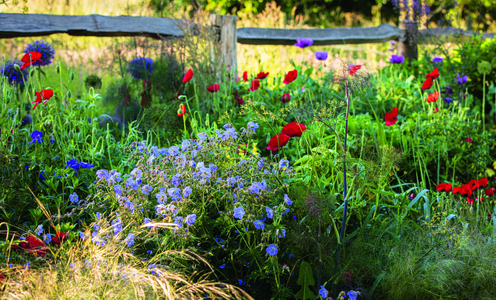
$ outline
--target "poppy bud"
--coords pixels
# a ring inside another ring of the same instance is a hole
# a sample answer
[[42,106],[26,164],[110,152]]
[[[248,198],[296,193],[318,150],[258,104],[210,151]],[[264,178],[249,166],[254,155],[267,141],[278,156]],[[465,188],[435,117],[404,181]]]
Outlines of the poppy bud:
[[19,65],[18,64],[14,64],[14,69],[15,67],[16,71],[21,72],[21,69]]
[[69,89],[67,92],[67,97],[70,98],[72,97],[72,93]]
[[75,76],[74,72],[71,72],[70,75],[70,80],[73,81]]
[[56,72],[59,74],[61,70],[60,68],[60,64],[57,64],[56,68]]
[[30,77],[33,76],[33,75],[35,71],[35,69],[30,69],[29,74]]

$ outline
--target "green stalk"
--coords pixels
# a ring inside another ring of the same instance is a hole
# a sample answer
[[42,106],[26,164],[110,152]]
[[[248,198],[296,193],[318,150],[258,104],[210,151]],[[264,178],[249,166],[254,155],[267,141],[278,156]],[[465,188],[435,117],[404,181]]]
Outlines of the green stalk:
[[484,73],[483,76],[483,98],[482,115],[482,119],[483,131],[485,131],[485,83],[486,73]]

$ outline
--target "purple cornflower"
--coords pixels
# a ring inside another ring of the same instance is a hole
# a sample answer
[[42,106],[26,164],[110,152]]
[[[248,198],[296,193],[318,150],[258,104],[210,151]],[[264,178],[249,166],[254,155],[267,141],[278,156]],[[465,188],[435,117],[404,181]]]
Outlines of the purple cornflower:
[[144,80],[151,79],[152,75],[154,71],[154,63],[152,59],[150,58],[136,58],[131,61],[129,65],[129,71],[132,77],[138,80]]
[[271,256],[273,256],[277,254],[278,252],[278,247],[273,244],[271,244],[267,247],[266,252]]
[[394,64],[400,64],[404,62],[404,56],[402,55],[398,55],[392,54],[389,60],[389,61]]
[[459,73],[456,78],[457,82],[457,83],[462,85],[466,83],[468,79],[468,76],[467,75],[463,76],[462,77]]
[[310,38],[297,38],[297,43],[293,44],[296,46],[301,48],[305,48],[312,45],[313,44],[313,40]]
[[42,135],[43,137],[43,132],[35,130],[34,130],[32,134],[30,135],[32,139],[33,140],[29,143],[37,143],[41,144],[43,142]]
[[28,68],[22,69],[16,69],[15,65],[19,66],[23,65],[23,62],[19,61],[8,61],[2,69],[0,69],[0,75],[7,77],[7,82],[12,85],[17,84],[24,85],[28,79],[29,73],[28,74],[29,69]]
[[34,66],[38,66],[42,65],[45,66],[51,64],[54,57],[55,52],[50,43],[46,42],[41,41],[43,40],[38,40],[28,45],[24,51],[24,53],[28,53],[34,51],[39,52],[41,55],[41,62],[39,61],[33,63],[32,65]]
[[323,61],[327,59],[328,58],[328,54],[327,51],[316,51],[314,54],[317,60],[319,60]]

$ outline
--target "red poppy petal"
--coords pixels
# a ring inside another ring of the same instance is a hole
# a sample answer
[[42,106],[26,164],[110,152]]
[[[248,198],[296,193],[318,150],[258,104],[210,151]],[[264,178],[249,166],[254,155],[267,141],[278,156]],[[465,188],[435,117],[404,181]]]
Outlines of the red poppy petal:
[[423,91],[427,90],[431,88],[433,84],[432,78],[430,77],[428,77],[424,82],[422,86],[422,91]]
[[267,149],[271,151],[275,151],[284,146],[288,143],[290,137],[287,135],[283,133],[279,133],[275,135],[274,135],[269,142],[268,145]]
[[282,128],[282,133],[287,135],[290,137],[300,137],[305,130],[307,130],[307,129],[306,125],[296,122],[291,122],[284,126],[283,130]]

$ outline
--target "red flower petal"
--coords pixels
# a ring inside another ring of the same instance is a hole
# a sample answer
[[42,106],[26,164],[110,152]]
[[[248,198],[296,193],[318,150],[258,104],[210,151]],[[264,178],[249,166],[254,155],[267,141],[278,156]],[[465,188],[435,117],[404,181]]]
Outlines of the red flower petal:
[[351,65],[350,68],[349,74],[352,75],[354,75],[361,67],[361,65]]
[[258,80],[253,80],[251,83],[251,87],[249,89],[250,92],[252,92],[258,89],[260,85],[260,81]]
[[434,113],[436,113],[440,110],[436,107],[436,110],[435,108]]
[[272,137],[268,144],[267,150],[274,151],[276,151],[281,147],[285,146],[288,142],[290,137],[287,135],[283,133],[278,133]]
[[300,137],[305,130],[307,130],[307,129],[306,125],[296,122],[291,122],[284,126],[283,130],[282,128],[282,133],[287,135],[290,137]]
[[468,197],[467,196],[467,201],[469,205],[472,205],[474,202],[472,198]]
[[431,88],[433,84],[433,81],[431,77],[427,77],[427,78],[423,84],[422,87],[422,91],[423,91],[427,90]]
[[180,107],[177,112],[177,116],[180,117],[184,115],[186,111],[186,109],[185,105],[180,105]]
[[470,197],[472,195],[472,191],[468,185],[462,185],[461,190],[461,195],[464,197]]
[[488,179],[486,178],[482,178],[478,180],[478,183],[481,188],[486,188],[488,184]]
[[193,73],[192,69],[189,69],[184,76],[182,82],[185,83],[189,82],[192,78],[193,77]]
[[436,189],[440,192],[448,192],[450,191],[452,187],[451,184],[443,183],[442,183],[438,185],[437,184]]
[[398,107],[396,107],[389,113],[385,113],[385,116],[386,126],[390,126],[394,125],[397,122],[398,118],[397,120]]
[[212,93],[216,92],[220,89],[220,85],[218,84],[214,84],[208,87],[207,88],[208,91]]
[[21,60],[23,63],[23,65],[19,68],[24,69],[31,65],[31,63],[33,63],[39,61],[43,66],[43,62],[41,60],[41,53],[40,53],[36,51],[31,51],[31,52],[24,54],[24,55],[21,59]]
[[452,191],[454,194],[461,195],[461,192],[462,188],[460,187],[454,187]]
[[285,77],[283,82],[284,84],[288,84],[294,81],[297,77],[297,71],[296,69],[292,71],[290,71],[288,72]]
[[289,93],[284,93],[281,97],[280,99],[282,103],[286,103],[290,101],[291,99],[291,98]]
[[493,196],[496,189],[495,187],[493,187],[487,190],[485,190],[485,195],[488,196]]
[[437,101],[439,97],[439,93],[438,92],[434,92],[436,93],[430,94],[427,96],[427,103],[431,103]]
[[244,71],[243,74],[243,81],[248,81],[248,76],[247,71]]
[[472,191],[478,190],[480,186],[479,185],[478,181],[474,179],[472,180],[467,184],[468,188]]
[[427,78],[431,78],[433,80],[439,77],[439,75],[438,68],[435,68],[434,70],[426,75]]
[[260,74],[259,72],[255,78],[256,79],[265,79],[269,74],[269,72],[260,72]]

